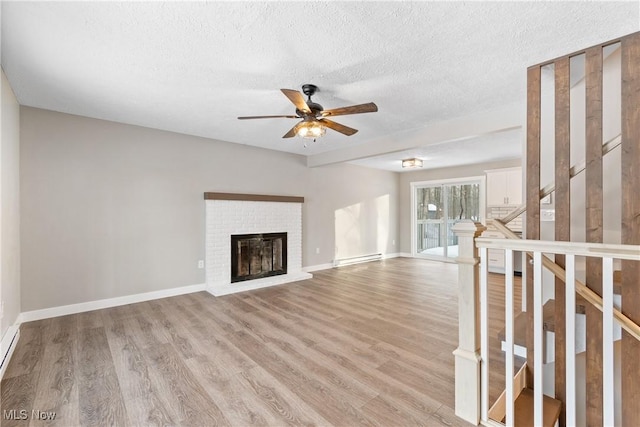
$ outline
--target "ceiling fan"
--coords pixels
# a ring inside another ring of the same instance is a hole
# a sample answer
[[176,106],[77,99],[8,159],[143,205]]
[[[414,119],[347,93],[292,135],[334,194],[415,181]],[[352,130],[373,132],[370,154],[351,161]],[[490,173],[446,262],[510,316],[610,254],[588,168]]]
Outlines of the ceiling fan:
[[358,130],[338,123],[328,119],[326,117],[374,112],[378,111],[378,107],[373,102],[362,104],[326,110],[319,104],[312,101],[311,96],[315,94],[318,89],[314,84],[303,84],[302,89],[303,93],[309,98],[305,101],[304,96],[299,91],[288,89],[280,89],[283,93],[296,107],[296,115],[249,116],[237,117],[241,120],[252,119],[277,118],[286,118],[303,119],[284,135],[283,138],[290,138],[297,135],[306,138],[316,138],[324,135],[327,127],[348,136],[355,134]]

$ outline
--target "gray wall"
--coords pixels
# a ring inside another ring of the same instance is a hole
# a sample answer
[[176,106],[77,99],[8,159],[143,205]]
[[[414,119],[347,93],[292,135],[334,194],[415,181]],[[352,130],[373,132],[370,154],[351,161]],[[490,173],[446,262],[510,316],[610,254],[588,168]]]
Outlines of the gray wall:
[[422,170],[400,174],[400,228],[401,244],[400,248],[402,253],[411,253],[411,195],[410,186],[411,182],[431,181],[460,178],[475,176],[483,176],[485,170],[521,166],[520,159],[502,161],[448,168]]
[[[313,169],[306,168],[304,157],[229,143],[26,107],[21,108],[21,181],[23,198],[22,207],[22,311],[26,311],[204,283],[204,270],[197,269],[197,261],[204,258],[204,192],[210,191],[304,196],[303,219],[303,267],[329,263],[335,258],[336,235],[336,213],[354,204],[361,204],[360,218],[364,224],[378,224],[389,230],[386,239],[371,238],[377,231],[370,229],[361,234],[370,237],[350,244],[349,254],[396,253],[392,240],[398,241],[398,174],[374,170],[346,164]],[[380,203],[376,203],[381,197],[388,199],[386,212],[381,215]]]
[[[340,259],[377,253],[389,254],[398,252],[399,244],[398,224],[399,216],[399,200],[398,196],[399,174],[346,164],[339,164],[308,169],[305,214],[303,218],[304,230],[303,236],[310,236],[305,240],[303,265],[315,265],[328,262],[334,258]],[[320,248],[321,255],[315,255],[316,248]]]
[[19,168],[19,131],[20,121],[19,106],[15,96],[3,71],[1,72],[1,92],[2,102],[1,112],[0,167],[0,217],[1,221],[0,238],[0,273],[1,278],[0,299],[4,306],[4,312],[0,324],[0,338],[4,335],[8,327],[14,324],[20,312],[20,195]]

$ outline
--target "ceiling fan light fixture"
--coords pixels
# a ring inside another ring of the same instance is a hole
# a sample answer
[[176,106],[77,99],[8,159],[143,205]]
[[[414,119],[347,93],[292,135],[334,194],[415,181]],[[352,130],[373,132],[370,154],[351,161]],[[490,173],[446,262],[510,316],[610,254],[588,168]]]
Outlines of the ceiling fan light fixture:
[[402,160],[402,167],[405,168],[419,168],[423,167],[423,162],[421,159],[415,158],[409,158],[411,159],[406,159]]
[[364,104],[354,105],[326,110],[319,104],[312,101],[311,96],[319,89],[314,85],[306,84],[302,86],[304,94],[309,98],[306,101],[303,94],[298,91],[291,89],[281,89],[281,91],[296,107],[296,115],[278,115],[242,116],[237,118],[241,120],[254,119],[285,118],[300,119],[303,120],[291,128],[282,138],[291,138],[297,136],[308,139],[315,139],[323,136],[326,132],[327,128],[347,136],[354,135],[358,130],[341,124],[327,118],[328,117],[366,113],[377,112],[378,108],[376,104],[372,102]]
[[298,137],[306,138],[315,139],[322,136],[326,133],[326,128],[322,124],[317,121],[308,121],[310,122],[305,122],[298,128],[297,133]]

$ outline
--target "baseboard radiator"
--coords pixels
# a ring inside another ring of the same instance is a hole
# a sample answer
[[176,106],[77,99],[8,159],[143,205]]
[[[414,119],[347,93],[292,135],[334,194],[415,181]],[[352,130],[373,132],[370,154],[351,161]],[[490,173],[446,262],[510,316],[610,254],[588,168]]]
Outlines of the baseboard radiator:
[[0,365],[0,380],[2,379],[9,363],[12,354],[17,344],[19,337],[19,327],[13,326],[9,327],[4,336],[0,342],[0,356],[1,360]]
[[378,254],[373,254],[347,258],[339,259],[334,260],[333,264],[335,268],[336,267],[361,263],[379,260],[383,259],[381,253],[376,253]]

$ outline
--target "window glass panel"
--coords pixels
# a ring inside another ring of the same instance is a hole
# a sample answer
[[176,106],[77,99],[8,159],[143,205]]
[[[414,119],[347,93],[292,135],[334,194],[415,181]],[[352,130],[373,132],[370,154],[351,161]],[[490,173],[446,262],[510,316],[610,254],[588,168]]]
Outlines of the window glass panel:
[[417,216],[417,250],[420,254],[425,252],[437,255],[444,255],[441,243],[442,228],[445,211],[445,207],[443,201],[443,190],[442,186],[432,187],[418,188],[416,200]]
[[464,219],[479,221],[480,206],[479,205],[479,184],[466,184],[462,185],[453,185],[448,187],[447,210],[448,215],[447,228],[447,257],[458,257],[458,238],[452,230],[453,225],[458,221]]
[[458,241],[452,230],[453,225],[459,220],[468,219],[475,221],[480,221],[480,183],[455,184],[450,185],[442,184],[429,185],[422,187],[416,187],[415,197],[416,221],[415,227],[416,237],[416,253],[425,256],[447,257],[454,258],[458,256]]

